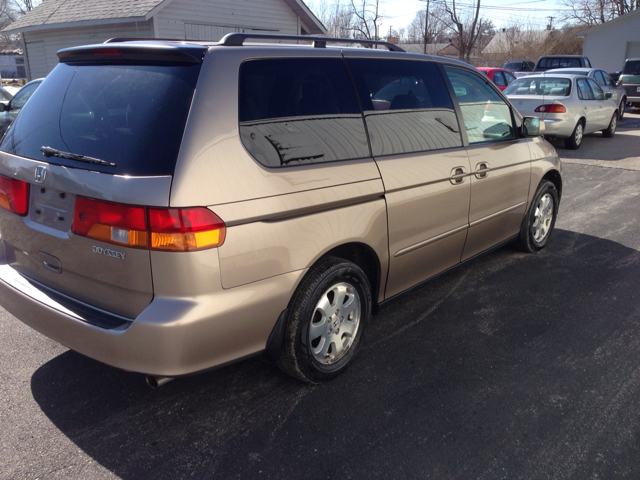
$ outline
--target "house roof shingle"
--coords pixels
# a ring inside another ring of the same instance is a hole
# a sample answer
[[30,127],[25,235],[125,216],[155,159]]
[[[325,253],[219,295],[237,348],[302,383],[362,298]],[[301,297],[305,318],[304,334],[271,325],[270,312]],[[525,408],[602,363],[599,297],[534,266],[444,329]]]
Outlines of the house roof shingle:
[[144,17],[165,0],[108,0],[44,0],[40,5],[5,29],[5,33],[24,30],[29,27],[87,21],[128,18],[137,18]]

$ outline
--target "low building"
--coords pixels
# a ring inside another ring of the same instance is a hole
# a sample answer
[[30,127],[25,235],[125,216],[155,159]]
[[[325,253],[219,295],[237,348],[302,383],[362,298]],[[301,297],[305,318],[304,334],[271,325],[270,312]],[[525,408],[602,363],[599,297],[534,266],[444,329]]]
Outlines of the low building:
[[588,57],[593,67],[603,69],[609,72],[615,72],[621,70],[627,58],[640,58],[640,9],[610,21],[581,32],[576,36],[584,37],[583,55]]
[[0,74],[2,79],[27,79],[23,53],[21,50],[0,50]]
[[3,34],[22,34],[26,71],[29,79],[46,76],[58,63],[56,52],[64,48],[101,42],[114,37],[217,41],[227,34],[234,32],[252,32],[301,35],[308,34],[324,34],[327,30],[302,0],[83,0],[46,0],[24,16],[3,30]]

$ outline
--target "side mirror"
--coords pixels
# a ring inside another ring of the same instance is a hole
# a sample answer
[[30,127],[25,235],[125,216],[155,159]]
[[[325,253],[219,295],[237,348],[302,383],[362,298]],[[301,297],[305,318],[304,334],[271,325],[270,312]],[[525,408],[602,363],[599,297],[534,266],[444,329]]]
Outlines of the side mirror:
[[523,132],[524,136],[529,137],[537,137],[543,135],[545,131],[545,125],[543,120],[541,120],[537,117],[524,117],[523,122]]
[[0,103],[0,112],[10,111],[9,110],[8,104],[2,103]]
[[606,92],[605,94],[605,98],[608,99],[612,98],[612,93],[610,92]]

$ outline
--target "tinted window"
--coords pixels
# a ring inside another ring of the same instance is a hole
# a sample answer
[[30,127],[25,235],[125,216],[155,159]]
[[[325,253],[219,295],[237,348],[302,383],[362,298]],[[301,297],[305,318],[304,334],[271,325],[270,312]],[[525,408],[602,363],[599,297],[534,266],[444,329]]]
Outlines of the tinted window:
[[595,101],[596,100],[603,100],[605,99],[603,90],[600,87],[597,83],[590,79],[588,79],[589,85],[591,88],[593,92]]
[[[90,65],[76,66],[59,64],[35,92],[15,120],[3,140],[0,149],[6,152],[43,161],[111,173],[134,175],[173,175],[200,65],[182,66]],[[92,165],[62,158],[44,157],[40,149],[44,146],[115,163],[117,167]]]
[[385,59],[348,59],[347,63],[353,76],[364,113],[374,156],[424,151],[462,146],[458,123],[448,91],[436,65],[432,62]]
[[536,95],[569,96],[571,89],[571,80],[567,78],[549,77],[539,77],[535,78],[523,77],[514,81],[505,89],[504,94],[509,96],[532,95]]
[[625,64],[622,71],[622,74],[627,75],[640,75],[640,60],[632,60],[625,62]]
[[507,84],[504,77],[502,72],[496,71],[495,73],[494,71],[494,76],[493,80],[496,85],[501,86],[507,86]]
[[583,78],[579,78],[576,82],[578,90],[578,95],[580,99],[585,100],[594,100],[594,96],[588,83],[587,79]]
[[492,87],[481,77],[469,71],[449,67],[445,67],[448,75],[461,108],[469,143],[476,143],[511,139],[516,138],[511,116],[510,108]]
[[545,70],[553,68],[563,68],[582,67],[581,63],[580,58],[542,58],[539,62],[537,66],[537,70]]
[[243,63],[240,70],[239,112],[240,134],[243,144],[254,158],[266,166],[275,167],[359,158],[370,156],[363,121],[355,93],[342,58],[313,58],[305,59],[283,58],[276,59],[251,60]]
[[521,71],[525,65],[521,62],[511,62],[509,63],[505,63],[502,68],[513,71]]

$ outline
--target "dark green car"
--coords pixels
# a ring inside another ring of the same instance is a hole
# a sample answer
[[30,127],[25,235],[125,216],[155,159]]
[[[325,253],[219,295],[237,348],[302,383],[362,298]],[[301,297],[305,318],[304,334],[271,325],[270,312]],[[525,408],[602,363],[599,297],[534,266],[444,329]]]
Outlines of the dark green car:
[[625,90],[627,94],[627,102],[636,108],[640,108],[640,58],[635,58],[631,59],[627,59],[624,66],[618,82]]

